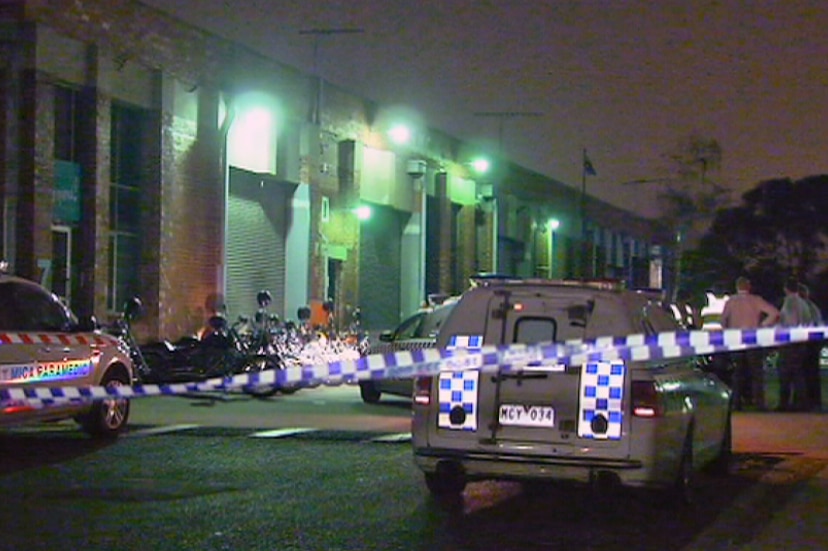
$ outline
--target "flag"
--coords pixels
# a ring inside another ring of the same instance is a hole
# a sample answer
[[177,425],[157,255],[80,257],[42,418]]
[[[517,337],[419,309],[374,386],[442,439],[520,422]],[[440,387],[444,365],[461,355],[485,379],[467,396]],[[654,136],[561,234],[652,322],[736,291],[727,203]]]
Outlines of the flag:
[[584,174],[594,176],[598,175],[593,165],[590,160],[584,152],[583,163],[583,168]]

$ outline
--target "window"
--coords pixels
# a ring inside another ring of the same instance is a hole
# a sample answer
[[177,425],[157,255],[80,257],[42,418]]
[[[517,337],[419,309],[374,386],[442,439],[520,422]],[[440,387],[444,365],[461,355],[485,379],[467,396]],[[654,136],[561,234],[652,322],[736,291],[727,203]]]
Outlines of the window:
[[397,329],[395,333],[394,340],[406,340],[416,338],[419,336],[419,330],[425,316],[425,313],[418,313],[404,321]]
[[138,293],[141,255],[141,195],[143,186],[142,147],[142,138],[146,117],[142,110],[121,104],[114,103],[112,107],[111,153],[110,222],[109,259],[110,275],[107,300],[108,308],[113,311],[119,310],[128,298]]
[[54,159],[71,162],[77,162],[78,146],[79,110],[79,95],[77,90],[62,86],[55,86],[54,116],[55,120],[54,131]]
[[68,331],[72,329],[75,321],[65,306],[61,304],[57,298],[45,291],[31,285],[26,285],[12,282],[0,285],[0,307],[4,311],[0,319],[0,330],[9,331]]
[[514,342],[526,344],[535,344],[547,342],[555,342],[557,333],[557,324],[556,320],[549,318],[540,318],[526,317],[518,320],[515,327],[515,335]]
[[416,337],[425,338],[436,338],[440,328],[444,321],[446,320],[453,309],[456,303],[452,302],[453,303],[439,305],[430,313],[425,317],[422,324],[419,329],[419,333]]
[[655,334],[660,332],[677,331],[681,329],[672,313],[665,309],[664,305],[660,303],[650,303],[644,308],[642,324],[644,329],[647,334]]

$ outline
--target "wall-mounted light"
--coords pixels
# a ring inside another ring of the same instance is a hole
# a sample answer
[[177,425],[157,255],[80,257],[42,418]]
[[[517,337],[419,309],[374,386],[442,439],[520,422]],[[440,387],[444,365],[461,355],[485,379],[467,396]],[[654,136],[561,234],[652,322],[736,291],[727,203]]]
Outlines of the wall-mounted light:
[[235,95],[231,106],[233,114],[227,138],[227,159],[229,164],[257,173],[276,174],[276,155],[279,114],[279,107],[275,98],[266,92],[250,91]]
[[353,209],[354,213],[360,221],[365,221],[371,218],[372,212],[370,207],[366,205],[361,205]]
[[480,157],[472,161],[471,165],[475,172],[479,174],[484,174],[488,172],[490,168],[490,163],[488,159]]
[[391,128],[388,132],[389,136],[394,143],[398,145],[405,145],[411,142],[411,131],[409,127],[405,125],[401,124],[397,124]]

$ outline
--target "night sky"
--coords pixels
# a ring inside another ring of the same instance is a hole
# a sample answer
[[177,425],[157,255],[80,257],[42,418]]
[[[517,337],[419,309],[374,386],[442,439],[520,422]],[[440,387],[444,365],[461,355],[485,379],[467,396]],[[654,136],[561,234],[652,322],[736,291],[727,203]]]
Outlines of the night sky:
[[[828,4],[820,0],[740,1],[526,0],[142,0],[192,23],[240,42],[286,64],[311,73],[314,64],[313,37],[299,31],[316,28],[358,28],[365,32],[319,38],[317,70],[325,79],[388,106],[401,105],[420,112],[428,124],[471,142],[481,141],[496,148],[501,136],[504,153],[520,164],[580,188],[582,148],[586,148],[598,174],[588,179],[588,193],[646,216],[658,215],[657,208],[640,200],[643,194],[655,195],[656,187],[623,184],[631,180],[662,178],[670,174],[666,157],[690,134],[718,140],[723,150],[722,170],[712,178],[739,193],[764,179],[828,174]],[[521,112],[542,114],[508,119],[477,116],[481,112]]]

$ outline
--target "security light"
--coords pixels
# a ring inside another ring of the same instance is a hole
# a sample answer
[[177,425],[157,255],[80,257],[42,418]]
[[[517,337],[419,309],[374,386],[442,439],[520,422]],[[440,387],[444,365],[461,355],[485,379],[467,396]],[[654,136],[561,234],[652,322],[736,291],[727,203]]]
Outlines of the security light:
[[479,174],[483,174],[489,171],[490,167],[490,163],[487,159],[483,158],[479,158],[472,161],[471,165],[474,170]]

